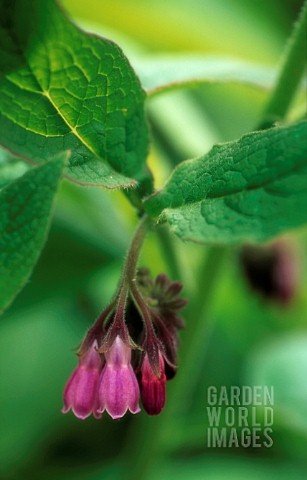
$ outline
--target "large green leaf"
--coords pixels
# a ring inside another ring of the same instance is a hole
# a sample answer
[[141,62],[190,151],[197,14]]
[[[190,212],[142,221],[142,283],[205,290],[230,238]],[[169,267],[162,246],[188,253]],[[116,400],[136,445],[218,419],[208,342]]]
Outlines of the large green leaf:
[[67,169],[68,176],[77,183],[99,185],[109,188],[133,186],[138,182],[149,181],[145,162],[148,148],[147,127],[144,116],[144,102],[145,94],[136,75],[119,47],[109,40],[85,33],[72,24],[52,0],[40,2],[33,0],[0,0],[0,142],[15,153],[40,162],[64,150],[70,149],[72,153]]
[[307,222],[307,122],[304,121],[291,126],[250,133],[236,141],[214,146],[210,152],[202,157],[184,162],[178,166],[164,188],[147,199],[145,206],[148,213],[154,217],[160,215],[160,221],[167,221],[175,233],[184,240],[211,243],[233,243],[243,241],[263,241],[288,229],[297,227]]
[[52,208],[66,158],[68,157],[68,153],[63,153],[54,159],[36,168],[32,169],[0,191],[0,203],[1,207],[0,214],[0,311],[9,305],[25,283],[31,273],[46,239]]

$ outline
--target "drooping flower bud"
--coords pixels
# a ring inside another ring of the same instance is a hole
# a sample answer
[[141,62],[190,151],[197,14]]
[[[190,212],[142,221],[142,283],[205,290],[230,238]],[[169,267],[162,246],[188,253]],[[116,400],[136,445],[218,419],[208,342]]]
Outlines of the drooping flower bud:
[[144,408],[149,415],[158,415],[162,410],[164,406],[166,398],[166,380],[164,360],[162,355],[159,350],[160,377],[156,376],[151,367],[147,354],[145,354],[141,369],[141,395],[142,401]]
[[105,409],[113,419],[120,418],[124,416],[128,409],[134,414],[140,412],[139,401],[140,394],[139,387],[135,374],[131,365],[131,350],[130,346],[126,345],[118,335],[111,347],[105,354],[106,364],[101,373],[98,390],[98,404],[96,414],[101,414]]
[[100,373],[103,365],[100,354],[96,350],[98,346],[96,339],[90,347],[87,352],[80,356],[79,360],[79,364],[70,377],[65,387],[64,394],[64,406],[61,412],[66,413],[71,409],[77,418],[81,419],[85,419],[93,412],[95,408],[96,394]]

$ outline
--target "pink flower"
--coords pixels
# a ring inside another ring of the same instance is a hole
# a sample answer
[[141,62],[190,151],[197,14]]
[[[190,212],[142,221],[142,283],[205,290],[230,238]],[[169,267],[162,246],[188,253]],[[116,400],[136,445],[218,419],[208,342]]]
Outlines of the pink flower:
[[145,354],[141,370],[142,375],[141,382],[141,393],[142,401],[144,408],[149,415],[158,415],[162,410],[164,406],[166,398],[166,380],[164,360],[162,355],[160,351],[159,352],[160,375],[159,377],[155,375],[150,365],[149,359],[147,354]]
[[100,354],[97,351],[98,345],[96,339],[85,354],[80,357],[78,367],[74,370],[65,387],[64,394],[64,406],[61,413],[66,413],[71,409],[77,418],[83,419],[87,418],[91,413],[95,411],[97,388],[100,374],[102,367],[102,362]]
[[120,418],[124,416],[128,409],[134,414],[140,412],[139,401],[140,392],[136,377],[130,362],[131,358],[131,348],[125,344],[119,336],[116,337],[110,349],[105,354],[106,364],[101,373],[98,394],[98,408],[96,414],[101,414],[105,409],[113,419]]

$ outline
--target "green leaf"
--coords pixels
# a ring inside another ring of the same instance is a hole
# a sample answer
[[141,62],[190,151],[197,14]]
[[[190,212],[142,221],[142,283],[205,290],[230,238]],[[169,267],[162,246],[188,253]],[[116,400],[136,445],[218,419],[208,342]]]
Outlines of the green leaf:
[[202,157],[184,162],[178,166],[164,188],[147,199],[144,206],[152,217],[160,215],[160,221],[167,221],[175,233],[184,240],[199,242],[226,244],[245,241],[264,241],[286,230],[297,227],[307,222],[307,122],[304,121],[291,126],[250,133],[236,141],[214,146],[210,152]]
[[65,161],[68,157],[68,153],[63,153],[54,159],[41,166],[30,170],[21,177],[1,190],[0,195],[0,203],[1,207],[0,214],[0,311],[9,305],[25,283],[31,273],[46,239],[52,209]]
[[109,188],[134,186],[138,182],[149,181],[145,162],[148,148],[147,127],[144,116],[144,102],[145,94],[136,75],[120,48],[109,40],[85,33],[72,24],[52,0],[41,2],[34,0],[0,0],[0,143],[16,154],[41,162],[62,151],[70,149],[72,153],[67,168],[69,178],[81,184],[100,185]]
[[154,56],[134,61],[133,63],[144,87],[147,91],[149,96],[152,96],[173,90],[213,83],[236,83],[243,84],[262,89],[269,89],[273,87],[277,74],[276,70],[265,66],[256,65],[245,61],[227,58],[217,58],[204,55],[193,55],[166,55]]

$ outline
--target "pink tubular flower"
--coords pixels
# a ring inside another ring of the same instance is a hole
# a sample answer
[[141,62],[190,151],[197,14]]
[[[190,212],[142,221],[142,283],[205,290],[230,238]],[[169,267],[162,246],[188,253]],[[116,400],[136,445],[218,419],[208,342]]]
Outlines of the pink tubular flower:
[[116,337],[110,349],[105,354],[106,364],[101,373],[98,394],[98,406],[96,414],[101,414],[105,409],[113,419],[120,418],[124,416],[128,409],[134,414],[140,412],[139,401],[140,392],[136,377],[130,362],[131,358],[131,348],[125,344],[119,336]]
[[149,415],[158,415],[162,410],[164,406],[166,398],[166,380],[164,360],[162,355],[159,350],[160,377],[156,376],[153,371],[150,365],[149,359],[147,354],[145,354],[141,370],[142,375],[141,380],[141,393],[142,401],[144,408]]
[[102,367],[102,363],[100,355],[97,351],[98,345],[96,339],[85,354],[80,357],[78,367],[74,370],[67,383],[64,392],[64,406],[61,413],[66,413],[71,409],[77,418],[82,419],[87,418],[95,410],[97,386]]

